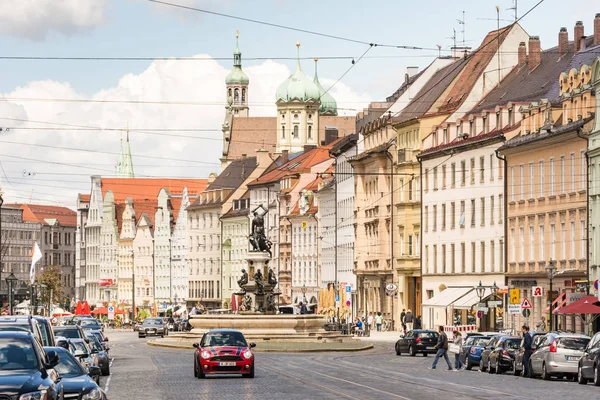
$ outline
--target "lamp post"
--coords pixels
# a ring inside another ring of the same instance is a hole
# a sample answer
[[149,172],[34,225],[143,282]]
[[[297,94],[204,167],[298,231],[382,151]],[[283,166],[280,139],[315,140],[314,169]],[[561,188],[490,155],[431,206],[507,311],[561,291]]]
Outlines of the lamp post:
[[[476,293],[479,298],[479,302],[481,303],[483,296],[484,298],[485,292],[485,287],[483,286],[481,281],[480,281],[478,286],[475,287]],[[482,319],[484,318],[480,318],[479,324],[480,326],[480,332],[482,329]]]
[[303,295],[303,301],[306,305],[306,297],[305,295],[307,291],[306,285],[305,284],[301,287],[301,291]]
[[550,259],[549,263],[545,268],[547,274],[550,281],[550,292],[549,309],[550,313],[549,324],[549,331],[553,331],[553,281],[554,275],[557,269],[556,265],[554,260]]
[[1,289],[2,283],[1,276],[3,269],[3,264],[2,259],[4,251],[5,251],[2,238],[3,238],[2,231],[2,206],[4,201],[1,192],[0,194],[0,291]]
[[368,318],[368,306],[367,291],[367,287],[368,279],[369,278],[365,277],[363,279],[364,299],[365,319],[364,324],[365,336],[369,337],[370,336]]
[[[498,285],[497,287],[495,280],[491,289],[492,297],[494,300],[495,302],[498,289]],[[494,316],[493,329],[496,333],[497,329],[496,325],[497,317],[497,307],[494,307]]]
[[38,291],[40,287],[40,285],[36,279],[32,285],[31,285],[32,313],[34,315],[36,315],[37,309],[37,303]]
[[10,315],[13,315],[13,296],[14,298],[12,291],[13,291],[13,287],[16,283],[18,280],[12,271],[9,276],[6,279],[8,290],[8,295],[9,307]]

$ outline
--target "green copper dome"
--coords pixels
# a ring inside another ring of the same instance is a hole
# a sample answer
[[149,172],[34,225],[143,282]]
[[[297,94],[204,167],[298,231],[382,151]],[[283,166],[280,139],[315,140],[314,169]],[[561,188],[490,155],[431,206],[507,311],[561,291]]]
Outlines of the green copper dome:
[[247,75],[242,71],[241,58],[241,52],[238,43],[239,31],[236,35],[236,47],[234,51],[234,67],[232,71],[228,74],[225,81],[227,85],[232,84],[241,84],[246,85],[249,83],[249,79]]
[[334,98],[323,88],[318,79],[317,70],[317,65],[318,59],[315,59],[315,75],[313,81],[317,87],[319,91],[320,107],[320,113],[323,115],[332,115],[337,116],[337,104]]
[[320,95],[318,87],[302,71],[299,59],[298,59],[295,72],[288,77],[284,82],[279,85],[276,92],[276,102],[281,100],[286,102],[294,100],[306,101],[313,100],[318,101]]

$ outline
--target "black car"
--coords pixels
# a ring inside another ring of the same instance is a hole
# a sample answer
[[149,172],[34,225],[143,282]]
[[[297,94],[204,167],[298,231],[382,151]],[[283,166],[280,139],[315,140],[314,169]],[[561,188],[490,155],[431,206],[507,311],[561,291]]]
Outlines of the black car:
[[[518,376],[522,375],[523,371],[523,360],[524,350],[522,347],[522,339],[521,344],[519,348],[515,353],[515,358],[513,364],[512,370],[514,375]],[[544,338],[547,334],[546,332],[531,332],[532,340],[532,351],[535,351],[540,345],[543,342]]]
[[87,335],[90,340],[89,345],[92,351],[92,354],[95,354],[98,361],[98,365],[100,368],[104,377],[110,375],[110,362],[109,355],[96,336],[92,335]]
[[522,338],[514,336],[502,336],[495,342],[494,346],[489,348],[488,363],[488,372],[499,374],[512,369],[515,355],[515,353],[520,347]]
[[55,338],[53,329],[49,319],[41,316],[32,316],[37,322],[39,326],[42,335],[43,343],[44,347],[52,347],[56,346]]
[[434,354],[438,351],[435,347],[438,341],[439,333],[431,330],[411,330],[403,337],[402,337],[396,342],[395,347],[396,355],[400,356],[403,353],[407,353],[414,357],[418,352],[426,356],[429,354]]
[[44,346],[44,340],[43,335],[38,323],[35,319],[30,316],[0,316],[0,331],[26,331],[32,333],[37,340],[40,346]]
[[63,398],[62,388],[59,382],[61,378],[54,369],[59,361],[59,355],[54,351],[50,350],[45,352],[37,340],[30,332],[20,331],[2,331],[0,335],[0,387],[3,398],[12,399],[39,399],[57,400]]
[[85,331],[80,326],[76,325],[66,325],[64,326],[54,327],[54,331],[55,335],[71,339],[78,339],[76,338],[88,340],[85,334]]
[[55,368],[62,378],[60,384],[62,385],[65,399],[83,399],[106,400],[106,395],[94,380],[101,373],[99,368],[94,366],[87,369],[81,365],[77,359],[67,350],[61,347],[46,347],[45,351],[55,351],[59,356],[59,361]]
[[153,335],[163,337],[168,334],[168,329],[165,323],[162,318],[146,318],[140,326],[138,330],[138,337],[141,338]]
[[481,353],[480,349],[486,346],[492,337],[492,336],[473,335],[466,338],[463,344],[461,352],[459,354],[459,358],[462,364],[464,364],[467,370],[471,370],[474,365],[479,365],[479,362]]
[[597,332],[592,338],[587,345],[583,352],[583,354],[579,361],[577,379],[579,384],[587,384],[588,380],[592,380],[595,386],[600,386],[600,332]]
[[92,336],[96,337],[101,344],[105,351],[108,353],[109,349],[108,343],[109,341],[108,337],[101,331],[95,330],[86,330],[85,332],[88,337]]
[[82,318],[77,321],[77,325],[81,326],[84,330],[98,330],[103,331],[104,327],[97,319],[93,318]]

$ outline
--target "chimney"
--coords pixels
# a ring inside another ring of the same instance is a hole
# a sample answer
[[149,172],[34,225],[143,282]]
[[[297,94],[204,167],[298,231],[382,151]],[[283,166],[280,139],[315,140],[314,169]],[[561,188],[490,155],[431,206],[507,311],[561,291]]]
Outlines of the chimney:
[[561,27],[559,32],[559,36],[558,43],[559,54],[562,55],[568,52],[569,47],[568,32],[566,27]]
[[594,45],[599,45],[600,43],[600,13],[598,13],[595,15],[594,24]]
[[337,140],[339,135],[337,127],[326,127],[325,130],[325,138],[324,145],[328,145],[334,141]]
[[576,52],[580,51],[581,39],[584,35],[584,29],[583,22],[581,21],[577,21],[574,28],[574,36],[575,50]]
[[415,66],[411,66],[407,67],[407,73],[409,78],[417,74],[419,69],[419,67]]
[[282,154],[281,155],[283,164],[288,162],[289,160],[289,150],[285,149],[287,150],[282,150]]
[[529,39],[529,53],[528,64],[530,71],[536,67],[540,64],[541,60],[541,54],[540,41],[539,36],[531,36]]
[[318,146],[312,145],[304,145],[304,152],[307,152],[311,150],[316,148]]
[[521,66],[527,63],[526,45],[525,42],[520,42],[518,49],[518,65]]

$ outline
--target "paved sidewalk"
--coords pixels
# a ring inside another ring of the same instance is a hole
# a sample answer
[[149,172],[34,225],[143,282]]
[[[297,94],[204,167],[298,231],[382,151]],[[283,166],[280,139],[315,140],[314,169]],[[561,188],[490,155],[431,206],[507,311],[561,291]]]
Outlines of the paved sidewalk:
[[383,332],[379,332],[375,331],[370,331],[370,337],[359,337],[360,340],[368,342],[396,342],[400,336],[400,332],[391,331]]

